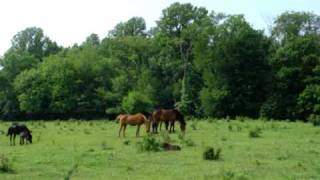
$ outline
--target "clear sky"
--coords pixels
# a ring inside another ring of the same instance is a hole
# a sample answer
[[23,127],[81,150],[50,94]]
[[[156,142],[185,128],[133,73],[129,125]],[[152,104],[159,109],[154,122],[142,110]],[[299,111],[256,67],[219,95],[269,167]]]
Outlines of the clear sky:
[[101,39],[107,35],[108,31],[112,29],[118,22],[125,21],[134,16],[140,16],[145,19],[148,27],[155,26],[155,21],[159,19],[161,15],[161,11],[172,3],[177,1],[182,3],[189,2],[196,6],[201,6],[205,7],[210,11],[223,12],[229,14],[244,14],[247,20],[257,29],[267,29],[277,15],[287,10],[304,11],[309,11],[320,15],[320,0],[111,0],[17,0],[0,0],[0,56],[10,47],[12,37],[19,31],[31,26],[41,27],[45,34],[60,45],[67,46],[83,42],[88,35],[95,33],[99,35]]

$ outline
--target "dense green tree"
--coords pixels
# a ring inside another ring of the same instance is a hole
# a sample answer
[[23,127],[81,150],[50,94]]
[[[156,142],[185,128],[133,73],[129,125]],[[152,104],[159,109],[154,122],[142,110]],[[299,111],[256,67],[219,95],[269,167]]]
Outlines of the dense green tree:
[[15,49],[28,52],[33,55],[37,58],[41,60],[42,60],[42,58],[47,56],[51,54],[57,53],[60,49],[60,47],[54,42],[44,35],[43,31],[41,28],[33,27],[29,27],[31,28],[27,28],[24,30],[19,32],[13,37],[12,42],[12,48]]
[[126,22],[117,24],[115,28],[109,32],[109,35],[112,37],[116,37],[133,36],[145,36],[146,34],[146,24],[144,19],[140,17],[133,17]]
[[78,49],[70,50],[64,58],[58,55],[47,57],[44,62],[36,69],[25,71],[16,78],[14,86],[17,94],[21,110],[27,113],[58,113],[56,114],[68,113],[103,112],[106,108],[106,104],[105,100],[106,92],[110,87],[110,80],[112,75],[108,59],[104,59],[100,57],[96,50],[89,48],[80,50]]
[[92,34],[86,38],[85,42],[81,45],[85,46],[96,46],[96,47],[100,44],[100,40],[98,35],[93,33],[94,34]]
[[[319,41],[320,39],[319,32],[320,24],[320,18],[316,14],[301,12],[286,12],[279,16],[275,22],[275,26],[273,30],[273,34],[276,39],[283,40],[276,46],[276,50],[272,54],[271,62],[273,73],[273,88],[270,90],[271,94],[261,110],[263,116],[271,117],[281,119],[306,119],[311,112],[310,109],[311,105],[305,101],[313,91],[310,89],[316,89],[314,85],[319,83],[319,76],[317,73],[317,67],[319,67],[320,45]],[[314,103],[316,107],[316,101],[309,101]],[[315,93],[315,98],[317,98],[317,93]],[[307,103],[309,107],[304,107]]]
[[272,30],[272,34],[276,39],[284,42],[291,39],[295,37],[300,36],[311,34],[319,34],[320,32],[320,16],[317,15],[313,13],[307,12],[294,12],[287,11],[289,12],[282,13],[275,21],[275,25]]
[[[202,27],[202,25],[208,21],[208,13],[206,9],[195,7],[188,3],[185,4],[175,3],[162,11],[162,16],[158,22],[159,29],[155,37],[161,48],[158,58],[160,59],[164,72],[167,68],[176,69],[167,76],[171,76],[169,84],[172,86],[172,92],[177,92],[176,87],[179,93],[172,94],[176,106],[186,114],[191,114],[195,113],[197,98],[198,98],[197,94],[199,90],[197,84],[201,84],[201,80],[196,83],[192,83],[192,78],[201,79],[193,67],[193,45],[195,42],[198,34]],[[176,82],[180,82],[182,84],[177,86]],[[167,103],[170,107],[170,102]]]
[[0,93],[1,94],[0,99],[0,112],[5,115],[8,116],[12,115],[16,115],[20,113],[18,100],[17,99],[16,93],[13,87],[13,82],[15,79],[17,75],[18,75],[25,70],[35,67],[36,67],[39,61],[33,56],[29,53],[21,50],[10,49],[10,50],[6,52],[3,58],[0,63],[3,68],[0,71],[1,76]]
[[[200,94],[203,110],[206,115],[221,116],[234,116],[238,115],[255,117],[258,116],[259,109],[266,97],[266,93],[268,85],[269,66],[267,60],[270,41],[263,34],[263,32],[252,29],[242,16],[230,16],[215,30],[212,31],[212,41],[207,44],[210,50],[207,59],[203,59],[203,64],[198,66],[202,68],[205,85]],[[204,49],[204,53],[209,52]],[[201,63],[202,59],[200,59],[198,63]],[[205,57],[203,55],[199,57]]]
[[296,37],[288,41],[275,52],[271,61],[274,73],[274,86],[268,100],[265,104],[262,110],[264,116],[285,119],[287,118],[292,119],[301,118],[306,119],[306,112],[299,112],[298,100],[299,94],[303,92],[307,85],[318,83],[317,79],[316,68],[320,63],[319,59],[320,53],[320,49],[319,36],[311,35],[306,35],[302,36]]
[[306,12],[285,12],[277,18],[269,38],[263,31],[253,29],[242,15],[226,15],[222,13],[209,13],[204,7],[196,7],[189,3],[174,3],[163,10],[155,28],[146,29],[144,18],[134,17],[118,24],[101,41],[97,34],[91,34],[81,44],[66,48],[62,48],[46,36],[41,28],[31,27],[17,33],[12,40],[12,46],[0,59],[0,116],[12,117],[16,115],[35,114],[44,118],[51,114],[69,115],[76,114],[86,115],[93,114],[135,113],[141,111],[151,111],[157,108],[177,108],[185,115],[224,117],[225,116],[247,116],[254,117],[261,116],[280,119],[304,119],[316,120],[320,115],[319,93],[320,73],[320,19],[317,14]]
[[122,109],[127,113],[132,113],[130,114],[146,111],[151,111],[153,106],[152,102],[148,97],[142,93],[137,91],[132,91],[128,93],[128,96],[124,97],[122,101]]

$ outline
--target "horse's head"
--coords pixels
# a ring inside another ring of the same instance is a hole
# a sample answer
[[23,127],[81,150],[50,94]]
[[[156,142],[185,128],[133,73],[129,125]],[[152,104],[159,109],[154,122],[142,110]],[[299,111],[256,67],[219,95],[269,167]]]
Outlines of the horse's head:
[[185,132],[186,128],[186,122],[184,121],[180,123],[180,128],[182,132]]
[[180,128],[182,132],[185,132],[186,128],[186,123],[184,115],[177,110],[174,111],[177,113],[177,118],[180,123]]
[[28,142],[32,144],[32,136],[31,132],[32,131],[28,132],[27,139],[26,137],[27,141],[30,141]]
[[146,128],[146,132],[149,133],[150,132],[151,120],[149,119],[148,118],[145,122]]

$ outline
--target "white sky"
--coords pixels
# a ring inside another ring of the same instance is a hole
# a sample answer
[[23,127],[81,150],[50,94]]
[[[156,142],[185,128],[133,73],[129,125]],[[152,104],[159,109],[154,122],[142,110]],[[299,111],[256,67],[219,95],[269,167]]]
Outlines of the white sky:
[[95,33],[99,35],[100,39],[104,38],[111,29],[118,23],[129,19],[134,16],[140,16],[145,19],[148,27],[155,26],[155,21],[160,18],[162,10],[174,2],[189,2],[196,6],[201,6],[205,7],[210,11],[223,12],[229,14],[245,14],[246,19],[257,29],[266,29],[277,15],[287,10],[304,11],[309,11],[320,15],[320,0],[112,0],[23,0],[0,0],[0,56],[10,47],[12,37],[18,32],[28,27],[34,26],[43,28],[45,34],[60,45],[67,46],[83,42],[91,33]]

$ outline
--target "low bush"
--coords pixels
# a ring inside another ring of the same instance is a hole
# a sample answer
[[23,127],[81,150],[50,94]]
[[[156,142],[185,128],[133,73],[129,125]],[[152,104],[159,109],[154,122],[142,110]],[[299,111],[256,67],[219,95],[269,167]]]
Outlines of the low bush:
[[262,129],[258,127],[254,128],[256,129],[251,129],[249,132],[249,137],[254,138],[262,137],[261,136],[262,132]]
[[161,131],[161,133],[162,139],[164,143],[170,143],[172,141],[169,135],[168,131]]
[[203,159],[206,160],[217,160],[221,159],[221,149],[219,148],[215,150],[213,147],[208,147],[203,153]]
[[149,135],[147,136],[145,136],[142,141],[137,143],[138,147],[140,151],[151,151],[156,152],[161,150],[161,146],[159,142],[156,140],[157,139]]
[[122,143],[125,145],[130,145],[130,140],[126,140]]
[[178,136],[179,139],[182,145],[183,144],[187,146],[191,146],[189,147],[194,146],[195,146],[195,145],[194,141],[190,138],[186,138],[184,134],[182,133],[181,132]]
[[0,155],[0,172],[7,173],[13,172],[12,164],[10,162],[8,158],[3,155]]
[[311,114],[308,118],[309,123],[310,122],[315,126],[320,126],[320,115]]
[[192,122],[190,126],[192,129],[193,130],[197,130],[197,123],[196,122]]

